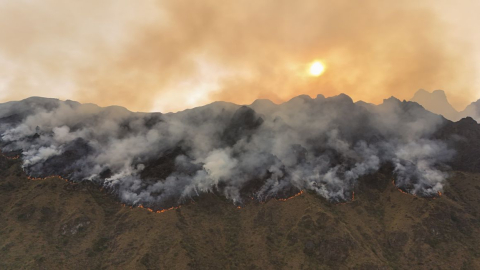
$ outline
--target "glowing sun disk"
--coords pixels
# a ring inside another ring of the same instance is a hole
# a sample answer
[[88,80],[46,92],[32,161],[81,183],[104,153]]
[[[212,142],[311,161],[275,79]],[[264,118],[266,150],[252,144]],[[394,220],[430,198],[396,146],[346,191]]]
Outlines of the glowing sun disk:
[[309,70],[310,75],[315,76],[319,76],[324,72],[325,68],[325,67],[320,61],[316,61],[312,63]]

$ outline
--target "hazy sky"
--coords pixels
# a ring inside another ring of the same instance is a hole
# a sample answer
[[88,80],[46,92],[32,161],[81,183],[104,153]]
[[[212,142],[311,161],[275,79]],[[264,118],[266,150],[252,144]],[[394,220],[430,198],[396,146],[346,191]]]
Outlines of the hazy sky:
[[[148,0],[65,1],[57,0],[0,0],[0,101],[17,100],[34,95],[96,103],[100,105],[121,105],[135,111],[175,111],[219,100],[248,104],[258,98],[268,98],[277,103],[301,94],[329,96],[344,92],[356,100],[378,103],[392,95],[402,99],[410,99],[418,88],[429,90],[444,89],[455,107],[461,110],[469,103],[480,98],[480,36],[478,32],[480,0],[429,0],[407,1],[365,0],[361,1],[341,0],[305,0],[301,1],[269,0],[222,1]],[[308,76],[307,67],[315,60],[321,60],[326,66],[325,73],[318,77]]]

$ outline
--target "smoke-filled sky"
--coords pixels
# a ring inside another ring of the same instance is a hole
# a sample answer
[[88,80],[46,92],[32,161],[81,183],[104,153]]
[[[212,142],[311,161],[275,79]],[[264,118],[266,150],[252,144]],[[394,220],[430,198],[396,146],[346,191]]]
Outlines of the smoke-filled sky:
[[[401,99],[410,99],[420,87],[428,90],[445,89],[452,105],[462,110],[467,104],[480,98],[480,70],[477,63],[480,58],[480,35],[475,28],[480,22],[477,16],[480,4],[477,0],[450,1],[446,0],[394,1],[390,0],[339,1],[317,0],[294,1],[274,0],[219,1],[151,0],[136,1],[122,0],[95,1],[25,0],[0,0],[0,101],[17,100],[32,96],[44,96],[95,103],[101,105],[122,105],[134,111],[176,111],[220,100],[248,104],[259,98],[267,98],[280,103],[300,94],[330,96],[345,92],[355,100],[379,103],[386,97],[393,95]],[[308,76],[307,69],[314,60],[321,60],[326,67],[325,73],[318,77]]]

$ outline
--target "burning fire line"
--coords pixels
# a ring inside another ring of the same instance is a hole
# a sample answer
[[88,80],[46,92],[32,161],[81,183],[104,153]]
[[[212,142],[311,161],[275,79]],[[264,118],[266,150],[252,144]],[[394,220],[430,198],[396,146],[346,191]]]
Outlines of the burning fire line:
[[415,194],[411,194],[407,192],[404,191],[396,186],[395,181],[396,180],[392,180],[392,184],[396,187],[398,191],[404,194],[413,196],[417,197],[416,196]]
[[[143,205],[139,205],[138,208],[145,209],[149,211],[149,212],[156,213],[163,213],[171,210],[175,210],[181,208],[181,206],[177,206],[164,209],[160,210],[158,210],[156,211],[151,208],[144,207]],[[122,205],[125,206],[125,204]]]
[[[27,174],[27,179],[33,181],[37,181],[46,180],[50,178],[58,178],[68,183],[76,185],[78,183],[76,183],[70,180],[59,175],[54,175],[43,177],[38,177],[28,176]],[[149,211],[150,212],[159,214],[160,213],[164,213],[168,211],[179,209],[181,208],[181,205],[163,209],[159,210],[155,210],[151,208],[145,207],[142,205],[138,205],[137,208],[145,209]],[[281,201],[286,201],[293,198],[303,194],[303,190],[300,191],[300,192],[291,197],[284,199],[277,199]],[[9,157],[0,152],[0,156],[2,156],[8,159],[15,160],[19,159],[20,157],[19,155],[14,157]],[[133,210],[134,206],[128,206],[122,202],[121,206],[124,207],[128,207]],[[103,191],[103,187],[101,187],[99,191]],[[238,206],[237,209],[241,209],[241,206]],[[252,200],[254,199],[252,196]]]
[[342,203],[337,203],[337,205],[343,205],[354,202],[355,200],[355,193],[354,191],[355,187],[353,183],[352,188],[352,196],[351,201],[347,201]]
[[42,178],[27,176],[27,179],[34,181],[47,180],[45,179],[52,178],[58,178],[65,181],[66,182],[76,185],[74,184],[77,184],[59,175],[51,175],[53,176],[49,176]]
[[[58,178],[63,180],[66,182],[73,184],[77,184],[59,175],[52,175],[54,176],[49,176],[42,178],[27,176],[28,179],[34,181],[45,180],[49,178]],[[144,207],[143,205],[139,205],[138,208],[145,209],[153,213],[163,213],[172,210],[179,209],[181,206],[172,207],[156,211],[150,208]],[[127,207],[126,204],[122,204],[121,203],[122,207]],[[99,190],[103,191],[103,187]],[[130,206],[130,210],[131,209],[134,207]]]
[[302,189],[300,192],[290,197],[286,198],[282,198],[276,199],[279,201],[280,201],[284,202],[294,198],[303,194],[304,192]]
[[[417,195],[409,193],[401,189],[397,186],[396,186],[395,181],[393,178],[392,183],[397,189],[398,191],[404,194],[409,195],[416,197],[417,197]],[[442,196],[442,192],[438,191],[437,193],[439,198],[440,197]],[[435,199],[435,197],[432,198]]]
[[[284,202],[299,196],[303,194],[305,192],[304,190],[300,190],[300,192],[290,197],[286,198],[275,198],[275,200],[279,201]],[[260,204],[265,204],[265,201],[259,201]],[[239,209],[242,209],[242,206],[238,206],[235,208]],[[254,201],[254,197],[250,197],[252,201],[253,199]]]
[[[49,178],[58,178],[68,183],[73,184],[78,184],[69,180],[59,175],[53,175],[41,178],[37,177],[27,176],[27,179],[35,181],[45,180]],[[145,209],[153,213],[164,213],[171,210],[175,210],[181,208],[181,206],[176,206],[160,210],[155,210],[151,208],[145,207],[143,205],[139,205],[138,208]],[[286,198],[280,198],[275,200],[284,202],[299,196],[303,194],[305,190],[301,190],[300,192],[290,197]],[[413,196],[417,195],[406,192],[399,188],[395,185],[395,181],[393,178],[392,183],[397,189],[401,193]],[[9,157],[4,154],[0,152],[0,155],[10,160],[16,160],[21,157],[18,155],[13,157]],[[344,205],[353,202],[355,199],[355,193],[353,190],[352,194],[352,198],[350,202],[339,203],[336,205]],[[439,197],[443,195],[440,191],[437,193]],[[122,207],[127,207],[126,204],[122,204],[121,203]],[[237,206],[237,209],[242,209],[242,206]],[[130,209],[133,209],[133,206],[129,206]],[[99,190],[103,191],[103,187]],[[252,201],[255,198],[251,197]]]
[[[59,175],[50,175],[52,176],[41,177],[37,177],[27,176],[27,179],[33,181],[37,181],[46,180],[50,178],[58,178],[65,181],[66,182],[74,185],[78,184],[70,180]],[[150,208],[147,208],[142,205],[139,205],[138,208],[145,209],[153,213],[163,213],[171,210],[175,210],[180,208],[182,206],[177,206],[164,209],[160,210],[156,210],[156,211]],[[20,156],[10,157],[5,156],[2,152],[0,155],[8,159],[15,159],[15,160],[20,158]],[[127,207],[126,204],[122,204],[121,203],[122,207]],[[99,190],[103,191],[103,187]],[[133,209],[132,205],[131,207],[130,205],[130,209]]]
[[[34,181],[47,180],[45,179],[54,178],[58,178],[67,182],[71,184],[78,184],[76,183],[71,181],[59,175],[51,175],[53,176],[49,176],[41,178],[37,177],[27,176],[27,179]],[[156,211],[151,208],[144,207],[143,205],[139,205],[138,208],[145,209],[153,213],[163,213],[172,210],[179,209],[181,206],[172,207],[160,210],[156,210]],[[127,205],[125,204],[121,204],[122,207],[127,207]],[[99,190],[103,191],[103,187]],[[130,205],[130,209],[133,209],[132,205],[131,207]]]
[[343,203],[338,203],[335,205],[345,205],[353,202],[354,200],[355,202],[355,193],[356,192],[352,191],[352,197],[350,201],[342,202]]
[[7,159],[12,160],[16,160],[20,158],[20,155],[14,156],[15,157],[10,157],[2,153],[0,153],[1,156]]

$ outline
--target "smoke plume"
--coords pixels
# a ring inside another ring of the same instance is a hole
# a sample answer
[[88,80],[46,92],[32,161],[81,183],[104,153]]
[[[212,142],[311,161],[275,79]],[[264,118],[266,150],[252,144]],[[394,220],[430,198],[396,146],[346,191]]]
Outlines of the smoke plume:
[[95,105],[53,99],[31,98],[18,102],[0,104],[0,127],[3,151],[21,151],[25,172],[36,177],[59,175],[74,181],[93,181],[116,193],[124,203],[166,208],[207,192],[218,192],[239,205],[252,196],[261,201],[273,197],[284,197],[293,191],[310,190],[333,202],[350,200],[353,190],[362,176],[374,173],[383,165],[393,165],[396,185],[409,193],[421,196],[434,196],[442,190],[447,175],[440,168],[455,154],[444,142],[433,139],[433,135],[447,120],[423,109],[420,105],[391,98],[378,105],[361,102],[354,103],[350,97],[343,94],[332,98],[300,96],[278,106],[267,100],[259,100],[248,106],[220,102],[176,113],[133,113],[121,107],[99,107]]

